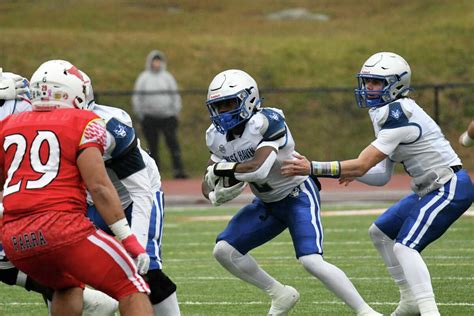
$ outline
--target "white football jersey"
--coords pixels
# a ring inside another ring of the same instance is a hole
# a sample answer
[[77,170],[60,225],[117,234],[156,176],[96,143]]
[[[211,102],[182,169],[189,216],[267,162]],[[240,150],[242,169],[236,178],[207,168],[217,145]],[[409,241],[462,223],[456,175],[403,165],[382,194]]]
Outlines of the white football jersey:
[[3,119],[12,114],[24,112],[33,110],[32,109],[31,104],[28,99],[23,99],[19,100],[0,100],[0,120]]
[[252,159],[258,146],[267,141],[269,142],[280,141],[280,145],[277,149],[277,158],[271,169],[267,179],[258,183],[254,182],[249,184],[252,192],[264,202],[275,202],[283,199],[297,186],[307,179],[307,176],[292,176],[290,177],[282,175],[280,169],[284,160],[293,159],[295,143],[288,127],[285,122],[283,113],[281,110],[273,108],[263,108],[252,116],[246,124],[245,129],[242,135],[235,138],[230,136],[228,132],[225,136],[218,132],[212,124],[206,132],[206,143],[212,154],[211,159],[217,163],[223,160],[231,162],[244,162]]
[[161,191],[161,176],[155,161],[146,151],[141,148],[140,147],[140,152],[142,156],[145,163],[147,173],[150,180],[151,187],[153,192]]
[[414,100],[407,98],[403,98],[381,107],[377,108],[372,108],[369,112],[374,128],[376,139],[372,144],[378,149],[387,154],[392,161],[403,163],[405,169],[411,177],[416,177],[424,175],[428,171],[440,167],[445,167],[461,165],[461,161],[442,132],[440,128],[435,122],[421,107],[416,104]]

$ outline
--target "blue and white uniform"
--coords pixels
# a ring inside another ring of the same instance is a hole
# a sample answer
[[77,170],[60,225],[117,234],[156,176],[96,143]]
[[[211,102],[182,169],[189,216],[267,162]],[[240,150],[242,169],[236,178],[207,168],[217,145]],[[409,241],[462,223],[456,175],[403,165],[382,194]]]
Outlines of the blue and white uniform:
[[[4,119],[8,116],[12,114],[30,111],[32,110],[31,103],[27,98],[22,98],[19,100],[0,100],[0,120]],[[13,268],[13,265],[9,261],[6,256],[1,241],[0,243],[0,270],[4,270]],[[3,77],[8,77],[8,73],[3,73]],[[3,206],[2,209],[3,212]]]
[[24,112],[33,110],[32,109],[31,104],[29,100],[25,98],[20,99],[22,100],[0,100],[0,119],[3,119],[12,114]]
[[[92,111],[106,121],[107,135],[107,142],[104,154],[104,160],[107,172],[113,184],[117,191],[131,229],[150,257],[150,270],[162,268],[161,257],[161,242],[163,211],[163,193],[161,189],[161,181],[159,172],[153,159],[144,151],[140,148],[130,116],[121,109],[108,106],[95,104]],[[89,205],[88,210],[88,216],[100,229],[112,234],[108,227],[100,216],[94,205]]]
[[[474,188],[468,174],[462,167],[461,161],[448,142],[438,126],[429,115],[410,98],[402,98],[383,106],[370,109],[369,114],[374,126],[376,140],[372,142],[373,146],[388,156],[389,161],[402,163],[406,171],[412,178],[412,188],[415,193],[409,195],[391,207],[375,221],[375,225],[389,237],[406,246],[417,250],[421,252],[425,247],[438,238],[470,207],[474,199]],[[390,177],[391,172],[384,172],[384,176]],[[371,170],[367,173],[370,177]]]
[[239,136],[234,136],[230,130],[227,134],[220,134],[212,124],[206,132],[206,143],[212,154],[210,159],[215,162],[225,161],[244,162],[252,159],[257,149],[267,146],[273,147],[277,153],[277,157],[266,178],[249,183],[250,187],[256,198],[248,205],[242,208],[232,219],[224,231],[217,237],[217,241],[224,240],[243,254],[269,241],[288,228],[292,237],[297,258],[310,254],[323,254],[323,231],[320,219],[320,203],[318,187],[312,179],[307,176],[297,176],[289,177],[281,175],[280,168],[284,160],[293,158],[295,143],[287,125],[282,111],[274,108],[262,108],[246,122],[244,132]]

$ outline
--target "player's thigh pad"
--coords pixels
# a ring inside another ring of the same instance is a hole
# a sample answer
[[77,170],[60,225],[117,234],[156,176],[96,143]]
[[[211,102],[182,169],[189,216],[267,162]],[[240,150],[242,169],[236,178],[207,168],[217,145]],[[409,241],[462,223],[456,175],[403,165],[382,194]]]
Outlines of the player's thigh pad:
[[440,237],[472,204],[472,183],[469,177],[465,171],[461,170],[455,174],[453,178],[441,188],[428,194],[418,201],[412,208],[409,218],[404,222],[396,239],[396,241],[421,252],[426,246]]
[[149,270],[147,274],[146,273],[146,278],[151,290],[149,297],[152,304],[153,305],[157,304],[161,302],[167,298],[176,291],[177,288],[175,283],[165,274],[159,269],[155,269],[153,270]]
[[16,284],[19,271],[17,268],[13,267],[5,269],[0,269],[0,281],[6,284],[10,285],[14,285]]
[[287,226],[280,220],[274,217],[271,210],[260,199],[256,198],[252,202],[252,203],[242,208],[230,221],[224,231],[219,234],[216,241],[225,240],[242,254],[245,254],[251,250],[269,241],[281,233]]

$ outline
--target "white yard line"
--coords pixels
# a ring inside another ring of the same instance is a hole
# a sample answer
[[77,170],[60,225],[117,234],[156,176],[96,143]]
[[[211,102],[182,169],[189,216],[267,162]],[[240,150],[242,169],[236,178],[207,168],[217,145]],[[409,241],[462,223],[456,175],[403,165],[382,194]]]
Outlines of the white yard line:
[[[358,210],[350,210],[328,211],[324,211],[321,213],[322,217],[347,216],[357,216],[374,215],[378,215],[385,211],[385,209],[362,209]],[[178,221],[192,222],[196,222],[229,221],[232,217],[232,215],[209,215],[207,216],[185,216],[178,219]],[[464,216],[474,216],[474,211],[469,210],[462,215]]]

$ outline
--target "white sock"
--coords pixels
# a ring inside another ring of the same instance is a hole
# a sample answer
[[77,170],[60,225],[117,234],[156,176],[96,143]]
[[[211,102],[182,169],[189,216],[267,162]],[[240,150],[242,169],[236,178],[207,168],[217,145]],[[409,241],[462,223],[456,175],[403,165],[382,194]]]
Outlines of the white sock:
[[407,282],[403,269],[394,253],[394,249],[395,241],[382,232],[376,225],[372,224],[369,230],[369,235],[372,240],[375,247],[381,256],[386,266],[389,273],[399,287],[400,291],[400,301],[407,300],[413,300],[413,296],[411,292],[410,288]]
[[181,316],[178,302],[176,292],[175,292],[161,302],[157,304],[153,305],[154,315],[159,316]]
[[27,276],[26,274],[19,270],[18,271],[16,281],[16,285],[20,286],[24,288],[26,286]]
[[267,291],[277,281],[262,269],[259,266],[253,258],[249,254],[243,255],[232,246],[225,241],[219,241],[215,246],[213,254],[217,261],[225,268],[235,276],[265,291]]
[[394,252],[404,271],[406,279],[420,310],[421,315],[425,312],[434,313],[438,311],[435,300],[435,298],[428,269],[419,252],[397,242],[394,246]]
[[117,301],[106,294],[96,290],[86,287],[83,292],[83,299],[84,303],[83,308],[83,315],[90,316],[113,316],[118,309],[119,306]]
[[357,312],[367,309],[367,305],[354,286],[342,270],[324,260],[321,255],[315,254],[301,257],[299,259],[305,269],[311,274],[320,280],[325,286],[354,310]]

